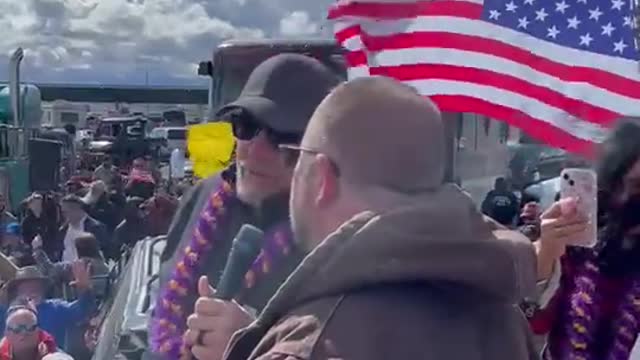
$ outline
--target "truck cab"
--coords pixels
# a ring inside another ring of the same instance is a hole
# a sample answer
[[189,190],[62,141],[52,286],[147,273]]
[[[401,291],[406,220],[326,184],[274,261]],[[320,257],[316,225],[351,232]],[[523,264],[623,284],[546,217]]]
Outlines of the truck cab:
[[199,75],[209,77],[209,120],[215,120],[213,116],[216,110],[223,105],[232,101],[237,98],[250,74],[256,66],[268,58],[281,53],[299,53],[308,55],[321,61],[341,77],[346,79],[346,69],[342,55],[345,51],[333,41],[324,39],[312,40],[292,40],[262,39],[260,40],[234,40],[225,42],[218,46],[213,53],[212,60],[201,62],[198,71]]
[[85,163],[96,163],[97,159],[108,153],[114,157],[114,162],[116,165],[126,167],[137,157],[154,154],[157,149],[161,145],[147,138],[147,127],[148,123],[147,119],[141,116],[133,116],[129,117],[120,117],[106,118],[99,120],[97,128],[94,137],[94,141],[89,142],[87,155],[88,159],[84,159]]
[[[343,79],[347,80],[346,64],[344,59],[345,49],[341,47],[333,40],[321,39],[302,39],[298,40],[284,39],[262,39],[258,40],[236,40],[225,42],[218,46],[214,52],[212,60],[199,63],[198,75],[210,77],[208,108],[209,106],[209,121],[215,121],[215,111],[225,104],[235,100],[238,96],[250,74],[256,66],[268,58],[281,53],[296,53],[305,54],[319,60],[331,69]],[[445,122],[448,146],[448,160],[447,178],[452,182],[455,178],[455,136],[458,132],[455,128],[460,125],[456,119],[462,114],[444,114],[448,121]]]

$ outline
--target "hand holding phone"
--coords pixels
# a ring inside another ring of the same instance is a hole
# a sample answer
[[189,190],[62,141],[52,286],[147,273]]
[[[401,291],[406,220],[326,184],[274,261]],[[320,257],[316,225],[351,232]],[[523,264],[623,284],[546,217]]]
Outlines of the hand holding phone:
[[575,211],[588,222],[587,226],[584,230],[571,245],[585,247],[593,247],[597,242],[597,177],[594,171],[590,169],[572,168],[568,168],[561,171],[560,195],[561,199],[575,199],[575,201],[563,201],[562,212],[565,214]]

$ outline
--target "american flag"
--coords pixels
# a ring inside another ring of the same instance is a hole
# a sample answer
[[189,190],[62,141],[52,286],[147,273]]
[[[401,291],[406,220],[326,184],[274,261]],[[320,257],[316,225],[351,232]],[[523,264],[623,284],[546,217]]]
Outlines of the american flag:
[[341,0],[330,9],[329,18],[335,22],[335,37],[347,50],[350,77],[377,75],[390,76],[413,86],[422,94],[434,100],[443,111],[475,113],[507,122],[548,144],[578,153],[591,153],[594,142],[600,142],[618,117],[640,115],[640,69],[634,38],[635,27],[634,6],[630,0],[444,0],[421,1],[373,0],[369,2]]

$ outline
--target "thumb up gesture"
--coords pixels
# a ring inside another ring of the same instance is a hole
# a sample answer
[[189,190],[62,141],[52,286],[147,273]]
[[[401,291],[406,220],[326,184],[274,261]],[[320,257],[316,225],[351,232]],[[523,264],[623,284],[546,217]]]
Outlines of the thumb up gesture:
[[255,319],[238,304],[232,301],[225,301],[214,298],[216,292],[209,284],[207,276],[203,276],[199,279],[198,286],[198,291],[200,298],[196,301],[193,314],[187,319],[187,325],[188,329],[185,335],[185,341],[187,345],[191,347],[192,354],[199,360],[222,359],[227,344],[235,332],[247,326]]
[[215,290],[210,284],[207,276],[201,276],[198,282],[198,293],[200,298],[212,298],[214,297],[216,292]]

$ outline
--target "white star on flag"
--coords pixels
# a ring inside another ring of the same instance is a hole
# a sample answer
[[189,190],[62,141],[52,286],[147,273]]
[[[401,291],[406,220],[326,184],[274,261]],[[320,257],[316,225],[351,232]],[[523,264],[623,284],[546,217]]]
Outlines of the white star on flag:
[[621,10],[625,3],[623,0],[612,0],[612,9]]
[[560,32],[556,27],[555,25],[550,28],[548,28],[548,34],[547,36],[555,39]]
[[568,21],[568,26],[566,27],[570,28],[577,29],[581,21],[575,16],[573,18],[569,18]]
[[614,43],[614,51],[616,52],[623,53],[624,49],[629,45],[626,45],[622,39],[618,42]]
[[600,16],[603,15],[603,14],[599,8],[598,6],[596,9],[590,10],[589,11],[590,14],[589,19],[593,19],[594,20],[599,21]]
[[544,8],[539,9],[541,10],[536,11],[536,20],[545,21],[545,18],[550,14],[547,14]]
[[613,31],[616,29],[612,25],[610,21],[607,25],[603,26],[602,27],[602,35],[604,35],[611,36]]
[[590,44],[593,40],[590,35],[589,33],[586,34],[580,37],[580,45],[582,45],[589,46]]
[[569,5],[563,0],[562,2],[556,3],[556,12],[559,12],[564,14],[567,8],[569,8]]

